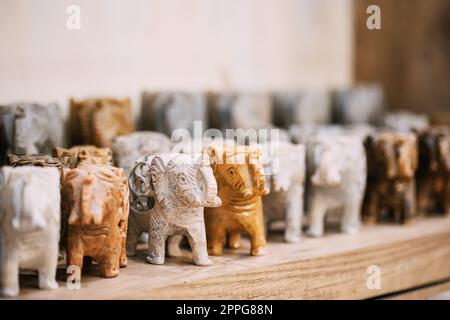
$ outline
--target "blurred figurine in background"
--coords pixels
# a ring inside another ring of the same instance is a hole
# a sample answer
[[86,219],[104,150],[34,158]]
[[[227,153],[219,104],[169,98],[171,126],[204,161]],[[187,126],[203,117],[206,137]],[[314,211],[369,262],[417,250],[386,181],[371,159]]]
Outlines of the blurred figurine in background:
[[412,133],[399,133],[392,131],[381,131],[370,135],[366,141],[366,148],[368,163],[368,174],[367,187],[364,204],[363,217],[367,223],[374,223],[381,220],[393,220],[397,222],[407,223],[412,221],[416,215],[416,191],[415,178],[418,162],[418,149],[416,136]]
[[81,145],[79,146],[75,146],[69,149],[61,148],[55,148],[53,152],[53,156],[59,158],[68,158],[70,168],[75,168],[82,165],[96,164],[99,165],[112,165],[113,161],[112,150],[108,148],[99,148],[94,146],[86,145]]
[[171,136],[174,130],[179,129],[183,129],[187,130],[192,134],[194,130],[194,121],[202,121],[202,129],[207,128],[206,99],[204,93],[172,92],[144,92],[142,96],[141,123],[142,130],[148,130],[161,132]]
[[161,153],[170,152],[172,145],[171,140],[164,134],[158,132],[144,131],[139,131],[127,135],[119,136],[115,138],[111,147],[114,155],[114,159],[117,166],[123,168],[128,176],[136,161],[142,157],[147,155],[151,155],[157,153]]
[[64,134],[63,121],[58,104],[52,104],[44,105],[33,103],[22,103],[18,104],[4,105],[0,106],[0,165],[6,161],[6,156],[10,153],[23,155],[26,154],[35,154],[39,153],[46,154],[51,154],[53,148],[64,145]]
[[327,213],[340,209],[340,227],[342,232],[352,234],[358,231],[360,226],[360,216],[367,176],[366,156],[362,139],[358,136],[344,135],[327,135],[317,136],[308,142],[307,153],[307,201],[309,224],[308,235],[316,237],[322,236],[324,232],[324,221]]
[[263,197],[263,205],[266,230],[268,230],[271,223],[278,220],[283,220],[285,223],[284,240],[288,242],[299,242],[302,230],[302,221],[304,209],[304,204],[303,200],[304,194],[305,170],[305,146],[300,144],[296,145],[289,142],[281,142],[267,145],[267,154],[269,158],[268,164],[265,167],[266,183],[271,192],[267,196]]
[[382,87],[377,85],[358,85],[353,87],[338,90],[334,93],[333,104],[334,122],[342,124],[349,124],[366,123],[375,125],[379,123],[385,107],[384,94]]
[[60,232],[60,177],[57,168],[21,167],[15,168],[4,166],[0,172],[0,295],[9,296],[16,296],[19,292],[19,269],[33,269],[38,271],[38,286],[42,289],[56,289],[58,285],[55,279],[58,259],[58,247]]
[[209,157],[218,186],[218,194],[223,203],[221,207],[205,209],[205,218],[208,252],[212,255],[222,255],[223,247],[226,236],[228,235],[228,247],[237,249],[240,245],[240,233],[245,232],[250,236],[251,246],[250,254],[255,256],[264,254],[266,244],[262,203],[262,197],[270,192],[266,185],[263,166],[263,161],[260,147],[256,145],[246,146],[239,146],[233,143],[220,144],[214,143],[203,150]]
[[439,126],[419,131],[419,166],[417,171],[418,207],[420,213],[433,213],[450,214],[450,127],[444,126]]
[[99,98],[101,99],[90,99],[78,101],[70,99],[69,129],[71,138],[71,145],[76,145],[91,144],[100,147],[110,147],[114,137],[130,133],[134,130],[132,119],[132,115],[131,102],[129,98],[123,99]]
[[129,196],[128,181],[123,169],[108,166],[92,165],[85,165],[78,168],[68,170],[63,177],[62,186],[62,209],[68,217],[67,246],[67,266],[77,266],[81,270],[89,265],[83,266],[83,259],[87,265],[93,260],[99,264],[101,275],[107,278],[118,276],[119,268],[127,266],[127,259],[125,248],[129,210]]
[[208,98],[209,112],[209,124],[211,128],[215,128],[225,132],[226,129],[247,129],[252,128],[256,129],[263,128],[271,128],[272,104],[270,94],[263,92],[231,92],[210,93]]
[[390,112],[384,116],[382,125],[388,128],[395,130],[399,132],[410,132],[416,130],[423,130],[429,127],[430,125],[429,117],[424,114],[419,114],[403,110],[404,111]]
[[278,92],[273,95],[274,110],[273,111],[273,118],[274,124],[280,127],[288,129],[291,125],[314,124],[326,124],[331,122],[332,112],[331,97],[328,93],[319,91],[300,91],[298,92]]

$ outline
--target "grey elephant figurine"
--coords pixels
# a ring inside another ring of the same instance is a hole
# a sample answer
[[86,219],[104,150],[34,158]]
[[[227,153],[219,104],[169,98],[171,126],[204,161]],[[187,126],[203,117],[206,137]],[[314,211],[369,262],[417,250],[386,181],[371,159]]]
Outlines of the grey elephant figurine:
[[384,115],[382,125],[386,127],[394,130],[400,132],[411,132],[416,130],[419,131],[424,130],[430,126],[430,121],[428,115],[424,114],[415,113],[404,110],[394,112],[390,112]]
[[297,145],[287,142],[280,142],[275,144],[271,144],[267,146],[267,152],[270,159],[268,164],[269,168],[265,168],[266,179],[266,183],[270,189],[270,193],[263,198],[263,207],[265,222],[268,230],[271,223],[278,220],[285,220],[285,226],[284,237],[285,241],[295,243],[300,240],[304,207],[304,201],[305,163],[305,146],[301,144]]
[[208,258],[203,210],[204,207],[217,207],[221,205],[221,201],[217,194],[217,185],[208,159],[200,155],[192,155],[172,153],[162,153],[145,157],[137,163],[130,173],[129,182],[130,188],[133,198],[131,202],[131,213],[129,223],[127,243],[127,255],[134,255],[136,251],[136,246],[141,233],[147,231],[149,236],[148,241],[148,252],[147,261],[152,264],[165,264],[165,247],[168,237],[182,235],[187,237],[193,253],[193,263],[203,266],[213,264]]
[[329,93],[322,91],[308,91],[304,91],[278,92],[274,93],[273,98],[274,111],[273,112],[273,120],[275,125],[288,129],[291,125],[298,124],[326,124],[331,122],[332,113],[331,96]]
[[271,124],[272,112],[272,101],[269,93],[261,92],[240,92],[230,91],[221,93],[210,93],[208,97],[209,119],[210,127],[218,129],[224,132],[227,129],[269,128]]
[[40,289],[56,289],[58,285],[55,279],[58,257],[58,247],[60,232],[60,177],[57,168],[22,167],[13,168],[5,166],[0,170],[0,294],[4,296],[16,296],[19,292],[19,269],[33,269],[38,271],[39,280],[38,285]]
[[0,109],[0,164],[4,164],[6,155],[10,153],[18,154],[22,155],[27,154],[35,154],[39,153],[46,154],[51,154],[54,147],[61,146],[64,144],[64,136],[63,121],[58,104],[52,104],[44,105],[33,103],[19,103],[21,104],[1,105]]
[[111,147],[114,155],[115,164],[119,167],[123,168],[127,175],[129,174],[135,163],[141,157],[152,154],[170,152],[172,147],[171,140],[164,134],[158,132],[144,131],[139,131],[127,135],[119,136],[115,138]]
[[203,93],[173,92],[144,92],[142,98],[141,121],[141,126],[142,130],[148,130],[161,132],[171,136],[174,130],[179,129],[187,129],[192,135],[194,128],[194,121],[202,121],[202,129],[206,128],[206,100]]
[[325,215],[338,209],[342,210],[342,217],[340,221],[341,231],[350,234],[357,232],[360,226],[360,215],[366,183],[367,172],[366,155],[362,139],[358,136],[342,135],[322,135],[312,139],[307,147],[307,201],[309,224],[308,235],[316,237],[322,236],[324,232],[324,223]]
[[368,85],[360,84],[349,88],[340,89],[335,92],[333,100],[333,114],[334,122],[344,124],[366,123],[375,125],[380,122],[385,106],[384,92],[382,87],[374,84]]

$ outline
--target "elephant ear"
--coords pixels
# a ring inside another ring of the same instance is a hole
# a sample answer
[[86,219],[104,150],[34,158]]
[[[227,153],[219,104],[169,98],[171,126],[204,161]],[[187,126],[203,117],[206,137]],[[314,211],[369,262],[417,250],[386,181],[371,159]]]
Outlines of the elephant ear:
[[151,180],[153,184],[155,192],[156,200],[161,206],[164,211],[169,212],[173,212],[175,208],[177,203],[173,197],[171,192],[170,187],[169,180],[170,179],[169,174],[170,168],[172,168],[174,164],[171,160],[166,166],[164,160],[159,156],[155,156],[152,161],[150,170],[151,174]]
[[147,159],[142,161],[138,161],[130,172],[128,184],[132,195],[131,200],[131,206],[132,210],[138,213],[143,213],[153,208],[155,201],[154,197],[155,197],[154,191],[151,180],[150,171],[150,167],[151,159]]

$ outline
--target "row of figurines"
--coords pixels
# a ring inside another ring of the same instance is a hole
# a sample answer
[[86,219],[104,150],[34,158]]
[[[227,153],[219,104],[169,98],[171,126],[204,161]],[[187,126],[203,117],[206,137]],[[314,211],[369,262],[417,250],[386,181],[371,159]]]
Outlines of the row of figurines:
[[[55,276],[58,248],[67,251],[67,265],[82,268],[84,257],[89,256],[100,265],[100,270],[105,277],[114,277],[127,263],[127,255],[135,255],[138,241],[143,232],[148,233],[148,263],[164,264],[166,252],[170,255],[178,255],[181,236],[186,236],[193,252],[193,262],[198,265],[211,265],[208,255],[221,255],[225,241],[230,248],[239,248],[241,232],[250,235],[251,255],[263,254],[266,243],[266,231],[275,220],[285,220],[285,241],[297,242],[301,236],[304,198],[308,209],[308,235],[315,236],[323,235],[325,215],[329,209],[341,208],[341,231],[348,233],[356,232],[360,224],[361,208],[365,220],[369,222],[389,218],[408,223],[417,215],[415,193],[417,175],[419,191],[419,207],[422,212],[448,213],[450,208],[450,131],[448,127],[436,127],[421,133],[418,144],[415,134],[384,131],[372,133],[364,143],[359,136],[324,132],[310,136],[305,145],[286,142],[270,143],[264,156],[262,145],[240,146],[230,142],[223,144],[206,142],[201,154],[177,153],[160,153],[148,154],[134,162],[127,174],[124,169],[112,166],[112,153],[109,149],[84,146],[67,149],[57,148],[53,157],[43,155],[9,156],[9,166],[1,167],[0,210],[1,290],[4,295],[18,294],[18,268],[38,269],[40,288],[56,288]],[[154,138],[148,137],[148,144],[155,140],[161,143],[161,134],[153,133]],[[129,156],[117,154],[116,159]],[[129,142],[127,148],[136,146]]]
[[[374,125],[382,125],[402,130],[412,128],[423,128],[430,122],[426,116],[404,113],[384,113],[383,92],[378,86],[356,86],[335,93],[332,100],[329,94],[311,91],[290,92],[273,94],[241,92],[210,94],[175,92],[143,93],[142,110],[138,127],[142,130],[148,130],[160,132],[170,135],[174,130],[182,128],[192,133],[194,129],[194,121],[202,121],[202,129],[217,128],[221,130],[237,128],[270,128],[274,126],[286,129],[296,124],[327,124],[332,121],[343,124],[368,123]],[[0,165],[8,153],[19,154],[32,154],[36,153],[51,154],[53,148],[85,144],[101,147],[110,147],[115,136],[131,133],[136,128],[132,120],[131,99],[98,98],[77,101],[70,99],[70,110],[67,128],[64,124],[59,107],[55,104],[45,105],[30,103],[0,105]]]

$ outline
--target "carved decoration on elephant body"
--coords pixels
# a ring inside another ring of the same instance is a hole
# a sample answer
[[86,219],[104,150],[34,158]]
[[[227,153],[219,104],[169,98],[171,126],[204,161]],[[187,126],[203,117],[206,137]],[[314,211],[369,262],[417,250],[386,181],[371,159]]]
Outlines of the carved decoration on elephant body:
[[158,132],[144,131],[139,131],[127,135],[116,137],[113,142],[112,147],[116,165],[124,169],[127,174],[129,174],[135,163],[139,159],[147,155],[151,155],[157,153],[161,153],[170,152],[172,147],[171,139],[164,134]]
[[[221,205],[221,201],[217,194],[217,185],[209,163],[209,159],[200,155],[192,155],[172,153],[164,153],[148,156],[138,162],[130,174],[130,187],[133,197],[131,208],[132,212],[129,227],[129,236],[127,244],[127,251],[129,255],[134,255],[139,237],[142,232],[148,232],[148,251],[147,262],[154,264],[163,264],[165,260],[165,248],[166,240],[170,237],[175,237],[179,240],[178,235],[186,236],[193,252],[193,262],[198,265],[209,265],[213,262],[209,261],[206,245],[206,240],[203,207],[216,207]],[[173,248],[169,254],[176,252],[178,248]],[[171,246],[177,246],[179,241],[175,241]]]
[[0,164],[3,164],[8,153],[21,154],[34,154],[38,153],[51,154],[54,147],[60,146],[64,145],[64,136],[63,121],[58,104],[52,104],[44,105],[32,103],[22,103],[20,104],[15,104],[0,106]]
[[79,146],[75,146],[69,149],[63,148],[55,148],[53,152],[53,156],[59,158],[68,158],[69,162],[70,168],[75,168],[79,166],[86,165],[112,165],[113,161],[112,150],[108,148],[99,148],[94,146],[86,145],[81,145]]
[[421,214],[432,213],[450,214],[450,127],[446,126],[438,126],[426,129],[419,132],[419,166],[417,172],[417,187],[418,209]]
[[416,136],[411,133],[399,133],[388,131],[382,131],[371,135],[366,141],[366,148],[368,163],[368,173],[367,188],[365,197],[363,214],[367,223],[374,223],[380,220],[392,220],[404,223],[412,221],[416,214],[416,197],[415,176],[418,164],[418,149]]
[[69,126],[72,145],[92,144],[98,147],[110,147],[114,137],[132,132],[134,128],[131,117],[132,112],[131,107],[131,100],[128,98],[124,99],[98,98],[100,99],[90,99],[78,101],[71,99],[70,104]]
[[205,220],[208,246],[208,250],[211,255],[221,255],[223,250],[223,244],[228,234],[228,246],[237,249],[240,245],[240,233],[244,232],[249,234],[251,241],[250,255],[261,255],[265,253],[266,240],[265,236],[262,203],[262,196],[267,195],[270,191],[266,186],[266,182],[264,174],[262,156],[260,147],[256,145],[246,146],[239,146],[232,143],[222,144],[214,143],[204,149],[204,153],[209,156],[218,187],[218,194],[222,201],[222,206],[217,208],[205,208]]
[[186,129],[192,134],[194,130],[194,121],[201,121],[203,129],[207,127],[206,122],[206,100],[203,93],[190,92],[144,92],[142,99],[142,106],[141,119],[142,121],[141,126],[143,130],[149,130],[161,132],[170,136],[177,129]]
[[[85,165],[78,168],[68,170],[64,176],[62,184],[62,197],[63,209],[68,217],[67,250],[67,266],[75,265],[81,269],[88,266],[83,266],[83,257],[89,257],[100,265],[100,272],[105,277],[116,277],[119,273],[119,267],[127,266],[127,258],[125,250],[126,237],[129,209],[129,193],[127,177],[122,169],[109,166],[95,165]],[[89,258],[85,261],[90,262]]]
[[19,269],[26,269],[37,270],[39,279],[38,286],[42,289],[56,289],[58,285],[55,279],[58,256],[58,245],[60,233],[60,179],[58,170],[54,168],[22,167],[15,168],[4,166],[0,172],[0,294],[6,296],[16,296],[19,292]]
[[342,232],[350,234],[357,232],[360,226],[360,215],[366,182],[367,171],[366,164],[366,156],[362,140],[359,136],[340,135],[323,135],[312,139],[307,147],[307,201],[309,224],[308,235],[317,237],[324,234],[324,220],[326,215],[331,213],[340,214],[340,227]]
[[285,220],[284,240],[288,242],[299,242],[302,230],[302,221],[304,210],[304,192],[305,172],[306,168],[305,163],[305,145],[297,145],[287,142],[281,142],[279,143],[269,144],[267,148],[269,159],[267,162],[271,170],[266,170],[266,183],[271,192],[267,196],[263,197],[263,207],[267,231],[271,223],[280,220]]

